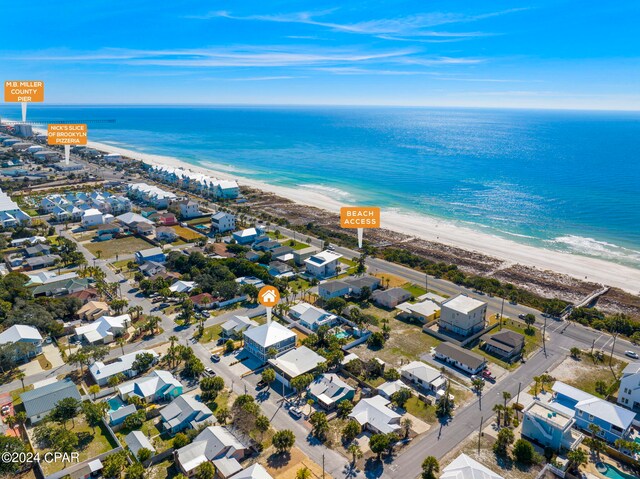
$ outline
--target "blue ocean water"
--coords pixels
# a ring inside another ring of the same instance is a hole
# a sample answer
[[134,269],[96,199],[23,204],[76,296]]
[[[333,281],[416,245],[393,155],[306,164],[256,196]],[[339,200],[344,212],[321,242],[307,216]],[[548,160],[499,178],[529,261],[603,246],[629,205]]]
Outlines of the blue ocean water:
[[[142,152],[177,157],[187,162],[231,172],[240,178],[248,177],[283,186],[305,185],[351,203],[373,204],[441,218],[527,244],[592,256],[640,268],[640,113],[411,108],[160,106],[42,106],[31,104],[28,115],[31,122],[114,120],[89,124],[90,139]],[[5,104],[0,109],[0,117],[19,118],[19,108]]]

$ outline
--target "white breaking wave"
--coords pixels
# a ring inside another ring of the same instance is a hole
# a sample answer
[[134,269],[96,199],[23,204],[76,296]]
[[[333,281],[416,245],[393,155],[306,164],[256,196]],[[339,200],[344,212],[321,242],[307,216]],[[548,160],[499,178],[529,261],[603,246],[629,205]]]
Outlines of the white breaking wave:
[[198,162],[198,165],[206,168],[210,168],[219,171],[223,171],[231,173],[242,174],[250,174],[255,173],[248,170],[244,170],[235,166],[226,164],[221,164],[208,161]]
[[640,251],[635,250],[592,238],[573,235],[563,235],[547,242],[565,246],[572,252],[618,261],[629,262],[640,264]]
[[314,190],[318,192],[339,200],[352,201],[356,198],[350,193],[341,189],[317,184],[301,184],[297,186],[303,187],[310,190]]

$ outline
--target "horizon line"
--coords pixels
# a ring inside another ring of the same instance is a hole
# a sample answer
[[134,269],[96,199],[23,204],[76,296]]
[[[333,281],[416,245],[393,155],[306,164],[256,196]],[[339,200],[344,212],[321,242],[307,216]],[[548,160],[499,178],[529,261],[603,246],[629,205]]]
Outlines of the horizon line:
[[[522,110],[545,111],[607,112],[619,112],[640,113],[640,108],[621,108],[573,107],[554,107],[516,106],[505,106],[449,105],[421,104],[410,105],[406,104],[360,104],[338,103],[237,103],[233,102],[225,103],[192,103],[188,102],[182,103],[98,103],[60,103],[54,102],[45,104],[35,103],[31,107],[65,106],[132,107],[177,107],[182,106],[199,107],[307,107],[370,108],[419,108],[464,109]],[[19,104],[4,103],[4,106],[13,106],[20,108]]]

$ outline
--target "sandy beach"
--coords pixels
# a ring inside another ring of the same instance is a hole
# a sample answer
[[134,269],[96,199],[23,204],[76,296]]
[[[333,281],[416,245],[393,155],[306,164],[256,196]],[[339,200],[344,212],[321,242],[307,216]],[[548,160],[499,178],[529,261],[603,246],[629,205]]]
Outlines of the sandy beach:
[[[575,278],[619,288],[636,295],[640,290],[640,270],[598,259],[524,245],[510,240],[476,231],[423,215],[415,215],[383,210],[381,221],[384,228],[427,240],[451,245],[470,251],[475,251],[497,258],[509,264],[519,264],[569,275]],[[154,165],[170,165],[224,179],[237,179],[239,184],[274,193],[297,203],[324,209],[336,213],[345,204],[316,191],[277,186],[227,173],[193,165],[182,161],[176,158],[142,153],[97,142],[89,142],[89,146],[110,153],[116,153]]]

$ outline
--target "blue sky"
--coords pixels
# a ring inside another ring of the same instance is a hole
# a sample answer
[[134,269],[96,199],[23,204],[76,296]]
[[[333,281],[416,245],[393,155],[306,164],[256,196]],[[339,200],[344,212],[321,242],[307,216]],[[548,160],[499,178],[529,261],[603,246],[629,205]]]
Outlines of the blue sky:
[[599,1],[587,0],[473,1],[469,0],[355,1],[161,1],[34,1],[26,3],[9,2],[3,8],[3,43],[0,47],[0,70],[6,80],[36,79],[45,81],[47,103],[191,103],[401,105],[437,105],[557,108],[640,109],[640,3],[636,0]]

